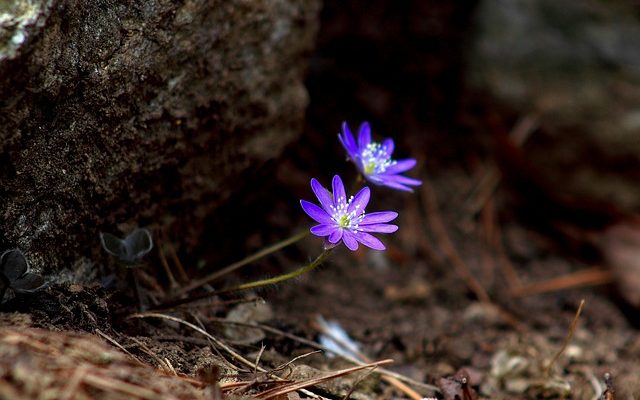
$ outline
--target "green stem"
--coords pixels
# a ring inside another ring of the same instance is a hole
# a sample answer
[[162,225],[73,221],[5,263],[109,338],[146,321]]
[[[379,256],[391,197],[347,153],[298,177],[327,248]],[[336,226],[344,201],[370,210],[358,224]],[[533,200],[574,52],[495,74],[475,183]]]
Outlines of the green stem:
[[200,279],[192,281],[190,284],[177,291],[176,296],[179,296],[211,282],[246,265],[275,252],[283,248],[295,243],[308,236],[310,232],[307,230],[296,234],[289,238],[267,247],[239,261],[235,262]]
[[166,303],[153,308],[154,309],[166,309],[171,308],[226,293],[258,288],[275,284],[292,279],[309,272],[321,265],[331,252],[332,252],[333,248],[323,250],[321,254],[308,264],[291,272],[274,277],[242,284],[228,288],[199,295]]
[[222,290],[216,293],[224,293],[258,288],[275,284],[292,279],[309,272],[318,267],[331,252],[333,248],[329,248],[324,250],[318,257],[308,264],[298,269],[288,273],[265,279],[246,283]]

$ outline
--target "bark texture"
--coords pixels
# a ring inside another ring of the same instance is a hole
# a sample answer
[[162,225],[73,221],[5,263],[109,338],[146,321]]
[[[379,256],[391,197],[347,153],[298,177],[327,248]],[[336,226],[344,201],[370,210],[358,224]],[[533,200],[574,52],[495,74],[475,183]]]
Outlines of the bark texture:
[[138,1],[84,0],[17,0],[0,3],[0,234],[0,248],[20,247],[35,267],[49,273],[79,256],[91,254],[99,244],[98,232],[121,222],[145,225],[169,221],[194,228],[181,239],[191,243],[198,238],[197,219],[207,215],[238,188],[252,170],[279,154],[282,148],[294,140],[301,128],[308,96],[302,82],[307,57],[313,45],[319,9],[318,0],[275,0],[253,1],[234,0]]

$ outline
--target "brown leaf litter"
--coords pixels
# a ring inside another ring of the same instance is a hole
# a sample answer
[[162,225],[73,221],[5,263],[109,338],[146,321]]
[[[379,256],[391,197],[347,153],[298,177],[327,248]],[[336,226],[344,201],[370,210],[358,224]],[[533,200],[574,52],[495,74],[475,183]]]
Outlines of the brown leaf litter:
[[211,399],[215,388],[190,378],[172,375],[146,365],[114,349],[104,342],[90,335],[65,332],[57,332],[27,327],[13,328],[0,328],[0,398],[15,399],[55,399],[64,400],[79,399],[152,399],[156,400],[173,399]]

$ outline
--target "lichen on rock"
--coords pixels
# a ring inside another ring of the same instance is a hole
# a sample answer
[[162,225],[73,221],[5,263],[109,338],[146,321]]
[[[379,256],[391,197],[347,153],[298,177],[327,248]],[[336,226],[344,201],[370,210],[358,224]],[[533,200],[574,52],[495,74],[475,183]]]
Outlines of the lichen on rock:
[[38,22],[42,20],[42,10],[47,7],[49,1],[17,0],[5,0],[0,2],[0,62],[6,59],[10,59],[15,57],[22,45],[26,42],[31,30],[37,28]]

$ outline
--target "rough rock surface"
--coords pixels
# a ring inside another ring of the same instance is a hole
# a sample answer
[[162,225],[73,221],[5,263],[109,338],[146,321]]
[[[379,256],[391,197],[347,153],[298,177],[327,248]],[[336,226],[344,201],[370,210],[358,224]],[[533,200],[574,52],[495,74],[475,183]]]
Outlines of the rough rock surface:
[[[476,16],[477,32],[468,65],[472,83],[491,94],[521,115],[539,115],[543,130],[534,134],[526,149],[533,162],[540,167],[543,173],[557,188],[578,198],[583,196],[602,201],[612,201],[625,211],[640,210],[640,188],[638,184],[640,161],[640,43],[640,19],[636,1],[603,2],[594,0],[575,2],[559,2],[551,0],[482,0]],[[582,165],[581,160],[590,160],[590,165]]]
[[299,134],[308,98],[302,79],[316,31],[319,1],[299,0],[246,1],[242,0],[131,1],[91,0],[17,0],[0,3],[0,229],[0,248],[20,247],[36,267],[50,273],[82,255],[88,255],[97,248],[100,229],[115,229],[117,222],[146,225],[172,220],[175,228],[190,226],[182,240],[197,240],[197,221],[232,194],[260,164],[278,155]]

